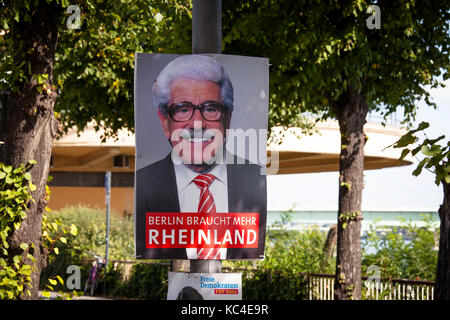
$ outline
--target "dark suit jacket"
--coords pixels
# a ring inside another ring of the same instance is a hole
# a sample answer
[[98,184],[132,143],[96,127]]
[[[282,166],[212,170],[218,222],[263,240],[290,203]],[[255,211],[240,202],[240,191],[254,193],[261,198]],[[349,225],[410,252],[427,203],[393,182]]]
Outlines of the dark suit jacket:
[[[135,223],[136,257],[144,259],[187,259],[185,248],[157,249],[145,249],[145,218],[146,212],[180,212],[178,193],[174,168],[170,154],[167,157],[136,172],[136,180],[135,190],[136,194]],[[227,249],[227,259],[262,259],[264,255],[264,250],[267,206],[266,189],[266,176],[261,173],[261,166],[250,163],[246,159],[244,164],[237,164],[237,157],[233,156],[233,164],[227,164],[228,212],[259,212],[259,228],[258,249],[239,249],[231,248]]]

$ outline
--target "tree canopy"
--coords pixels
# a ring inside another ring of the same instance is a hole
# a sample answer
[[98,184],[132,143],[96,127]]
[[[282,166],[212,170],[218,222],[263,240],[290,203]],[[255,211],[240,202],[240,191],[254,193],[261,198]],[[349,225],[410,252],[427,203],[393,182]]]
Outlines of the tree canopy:
[[[69,5],[69,1],[55,1],[60,4],[61,12],[59,19],[59,39],[54,68],[54,87],[59,95],[55,105],[56,116],[65,130],[75,125],[81,130],[91,121],[95,120],[98,129],[102,125],[108,135],[112,135],[123,127],[134,131],[133,89],[134,75],[134,52],[157,53],[182,53],[187,54],[191,53],[192,5],[190,0],[125,1],[79,0],[70,2],[70,5],[77,5],[80,13],[80,29],[69,28],[71,12],[66,10]],[[9,27],[13,19],[19,19],[19,15],[11,15],[12,12],[33,12],[33,1],[2,2],[3,9],[1,24],[3,45],[0,71],[1,89],[14,89],[14,82],[24,75],[20,65],[13,63],[12,56],[14,51],[10,38]],[[42,75],[41,81],[45,82],[47,75]]]
[[[329,100],[338,100],[350,85],[364,95],[371,110],[380,111],[385,116],[402,106],[406,121],[414,119],[417,101],[424,98],[429,105],[433,105],[425,86],[435,87],[440,85],[438,76],[442,74],[448,79],[449,57],[449,4],[438,1],[344,1],[272,0],[257,1],[224,1],[224,53],[255,55],[269,57],[271,65],[270,85],[271,97],[270,119],[272,125],[290,124],[296,113],[308,111],[334,117]],[[373,14],[366,12],[371,4],[377,4],[381,11],[381,29],[368,29],[367,20]]]
[[[449,4],[438,1],[377,1],[373,4],[363,0],[352,1],[268,0],[259,1],[251,0],[243,2],[232,0],[224,3],[224,53],[262,56],[268,57],[271,64],[269,126],[296,126],[296,115],[303,112],[311,112],[320,115],[322,119],[331,117],[338,119],[341,136],[341,148],[339,160],[339,190],[336,277],[335,295],[336,299],[361,299],[361,234],[364,149],[367,138],[363,131],[368,112],[377,111],[386,116],[403,107],[405,123],[414,119],[417,109],[416,102],[422,98],[429,106],[434,106],[425,86],[435,87],[441,85],[438,77],[443,74],[443,79],[448,78],[449,60]],[[373,28],[373,21],[377,18],[380,23]]]
[[134,86],[134,52],[157,53],[190,53],[191,40],[191,1],[141,1],[88,1],[81,6],[82,18],[81,28],[77,30],[62,28],[59,47],[57,52],[55,73],[61,92],[55,108],[65,128],[75,125],[80,129],[93,119],[111,134],[122,128],[134,130],[133,90]]
[[[381,29],[369,29],[366,21],[372,14],[365,12],[371,3],[367,1],[295,1],[291,0],[237,1],[223,2],[223,41],[224,53],[269,57],[271,63],[270,88],[271,92],[270,125],[295,125],[298,120],[298,113],[307,111],[322,114],[326,117],[333,116],[328,100],[336,98],[350,85],[364,93],[371,110],[379,110],[388,115],[402,105],[407,121],[415,117],[415,101],[423,97],[432,105],[424,85],[439,86],[436,76],[444,73],[444,79],[448,78],[449,7],[440,1],[405,1],[398,3],[387,1],[376,1],[381,10]],[[191,53],[191,37],[192,1],[162,1],[93,1],[79,0],[72,3],[79,6],[81,15],[80,29],[69,29],[66,24],[70,13],[60,15],[60,36],[55,66],[56,85],[59,93],[55,109],[66,128],[76,124],[81,129],[94,118],[111,133],[121,128],[133,129],[133,78],[135,52],[160,53]],[[19,17],[10,13],[30,5],[32,1],[2,1],[3,56],[0,71],[2,89],[11,87],[11,83],[22,76],[19,66],[11,64],[10,56],[13,49],[8,40],[9,20]],[[62,7],[67,9],[68,1],[61,1]]]

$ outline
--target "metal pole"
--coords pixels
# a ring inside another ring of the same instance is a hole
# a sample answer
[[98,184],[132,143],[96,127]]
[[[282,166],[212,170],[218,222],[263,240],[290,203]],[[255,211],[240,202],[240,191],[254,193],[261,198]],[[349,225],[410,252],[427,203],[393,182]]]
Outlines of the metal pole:
[[105,261],[107,267],[108,262],[109,242],[110,219],[110,212],[111,192],[111,171],[107,171],[105,175],[105,202],[107,210],[106,219],[106,240],[105,257]]
[[[222,43],[222,0],[193,0],[193,7],[192,34],[192,53],[221,53]],[[221,273],[222,264],[220,260],[190,260],[190,273]]]
[[221,53],[222,45],[222,0],[194,0],[193,3],[192,37],[192,53]]

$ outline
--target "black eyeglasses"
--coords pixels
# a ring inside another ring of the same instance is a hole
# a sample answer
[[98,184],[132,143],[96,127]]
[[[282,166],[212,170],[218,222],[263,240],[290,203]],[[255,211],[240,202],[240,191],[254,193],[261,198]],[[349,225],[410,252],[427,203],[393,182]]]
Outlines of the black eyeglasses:
[[182,122],[191,120],[196,109],[200,111],[202,118],[207,121],[218,121],[220,120],[225,109],[223,105],[219,102],[215,101],[206,101],[199,105],[195,105],[190,102],[186,102],[174,103],[168,106],[167,110],[169,115],[174,121],[178,122]]

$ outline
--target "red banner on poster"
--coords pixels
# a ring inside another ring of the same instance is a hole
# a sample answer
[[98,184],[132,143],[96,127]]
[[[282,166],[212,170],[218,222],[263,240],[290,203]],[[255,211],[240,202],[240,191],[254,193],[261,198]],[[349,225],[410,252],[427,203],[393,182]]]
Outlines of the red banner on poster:
[[146,248],[258,248],[259,226],[259,213],[215,213],[211,214],[199,213],[192,213],[146,212]]
[[238,289],[214,289],[214,294],[237,294],[239,293]]

